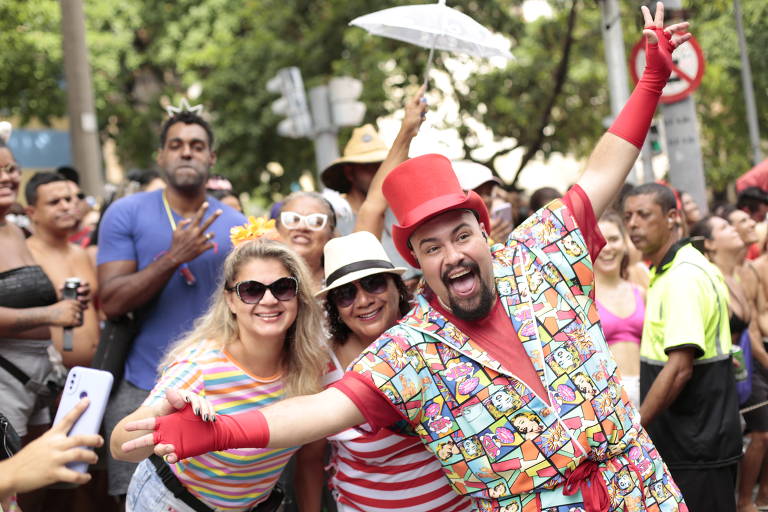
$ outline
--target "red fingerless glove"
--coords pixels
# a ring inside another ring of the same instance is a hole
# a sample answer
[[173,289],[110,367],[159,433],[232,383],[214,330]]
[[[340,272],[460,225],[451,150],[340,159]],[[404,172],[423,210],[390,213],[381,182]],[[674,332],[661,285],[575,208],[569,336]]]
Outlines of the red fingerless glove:
[[155,444],[172,444],[179,460],[209,452],[240,448],[265,448],[269,441],[269,429],[264,415],[256,409],[235,416],[225,415],[216,415],[216,421],[206,422],[194,414],[191,405],[187,404],[183,409],[172,414],[156,418],[156,424],[153,436]]
[[671,35],[661,28],[653,27],[647,27],[656,33],[659,40],[657,44],[651,44],[646,40],[646,67],[635,89],[622,110],[608,131],[613,134],[626,140],[641,149],[646,136],[662,91],[666,84],[672,69],[672,61],[671,54],[673,50]]

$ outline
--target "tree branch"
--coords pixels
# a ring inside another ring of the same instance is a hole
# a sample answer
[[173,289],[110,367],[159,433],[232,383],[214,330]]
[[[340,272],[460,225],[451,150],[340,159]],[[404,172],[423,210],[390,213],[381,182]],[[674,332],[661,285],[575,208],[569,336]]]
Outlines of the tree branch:
[[552,93],[543,110],[534,141],[528,147],[522,158],[511,185],[515,188],[521,172],[529,162],[541,148],[545,138],[544,131],[550,121],[553,109],[561,93],[567,78],[570,57],[574,39],[574,30],[577,14],[578,0],[573,0],[570,11],[568,16],[566,36],[563,43],[561,59],[556,69],[553,78],[554,86]]

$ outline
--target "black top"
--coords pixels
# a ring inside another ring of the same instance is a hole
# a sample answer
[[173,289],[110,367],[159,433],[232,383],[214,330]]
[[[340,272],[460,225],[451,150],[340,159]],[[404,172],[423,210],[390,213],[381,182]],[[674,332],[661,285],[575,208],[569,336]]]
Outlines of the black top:
[[20,309],[25,308],[47,306],[57,302],[58,298],[56,291],[52,283],[40,266],[35,265],[16,268],[0,273],[0,307],[16,308]]
[[742,332],[749,327],[749,323],[746,322],[740,317],[734,313],[731,313],[729,320],[730,329],[732,336],[736,339],[741,336]]

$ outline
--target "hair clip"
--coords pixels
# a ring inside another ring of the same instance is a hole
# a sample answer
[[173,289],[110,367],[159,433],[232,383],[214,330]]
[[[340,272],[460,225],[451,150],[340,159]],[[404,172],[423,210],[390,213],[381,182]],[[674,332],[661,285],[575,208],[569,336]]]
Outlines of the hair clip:
[[257,218],[249,215],[248,222],[241,226],[235,226],[230,229],[230,239],[234,247],[236,247],[245,242],[262,238],[273,240],[280,240],[280,236],[275,227],[275,220],[264,217]]
[[0,124],[0,140],[7,144],[10,137],[12,133],[12,126],[10,122],[6,121],[2,121]]
[[165,107],[165,109],[169,117],[173,117],[183,112],[190,112],[200,116],[203,110],[203,105],[199,104],[194,106],[191,106],[186,98],[182,98],[179,106],[169,105]]

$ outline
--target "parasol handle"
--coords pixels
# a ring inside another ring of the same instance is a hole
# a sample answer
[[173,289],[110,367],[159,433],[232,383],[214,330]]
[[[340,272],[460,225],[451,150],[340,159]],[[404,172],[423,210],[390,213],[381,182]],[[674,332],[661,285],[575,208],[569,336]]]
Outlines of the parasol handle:
[[[424,79],[424,85],[426,89],[428,84],[429,78],[429,73],[431,69],[432,65],[435,47],[435,42],[437,37],[437,33],[433,37],[429,55],[425,70]],[[438,5],[446,6],[446,0],[438,0]]]
[[434,52],[435,48],[433,44],[430,50],[427,63],[425,68],[424,79],[424,85],[427,86],[429,81],[429,73],[431,69],[433,60]]

